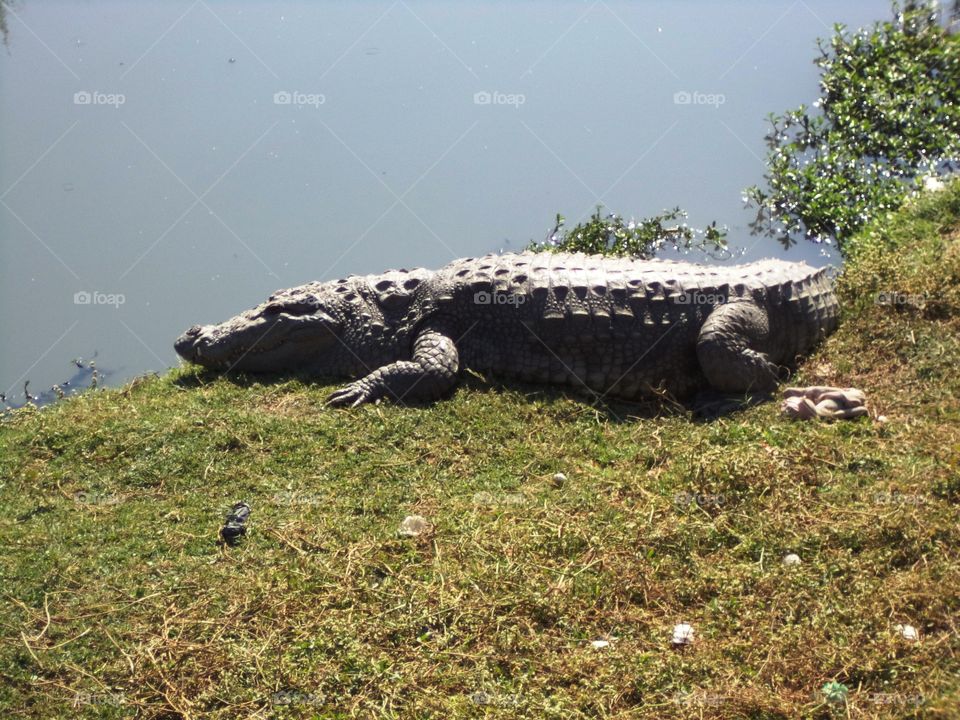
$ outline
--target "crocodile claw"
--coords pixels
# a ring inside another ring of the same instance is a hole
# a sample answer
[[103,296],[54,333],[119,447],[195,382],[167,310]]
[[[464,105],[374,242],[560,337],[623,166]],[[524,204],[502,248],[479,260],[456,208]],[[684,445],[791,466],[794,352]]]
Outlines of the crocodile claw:
[[374,398],[372,388],[362,379],[351,383],[336,391],[329,395],[326,401],[326,405],[334,407],[341,407],[345,406],[356,407],[366,402],[372,401]]

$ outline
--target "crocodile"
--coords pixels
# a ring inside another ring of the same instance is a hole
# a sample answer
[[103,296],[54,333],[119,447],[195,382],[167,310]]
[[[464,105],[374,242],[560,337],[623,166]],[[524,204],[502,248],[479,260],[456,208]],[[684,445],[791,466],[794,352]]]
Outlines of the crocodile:
[[726,394],[761,395],[772,392],[797,361],[837,327],[839,311],[830,268],[815,269],[805,264],[772,259],[732,266],[709,266],[670,260],[641,260],[581,254],[523,252],[459,259],[436,271],[421,268],[311,283],[273,293],[266,302],[219,324],[192,327],[176,340],[175,349],[185,360],[213,369],[271,373],[291,372],[312,377],[346,377],[354,380],[328,397],[330,406],[357,405],[387,397],[400,402],[426,402],[447,395],[455,386],[462,367],[527,382],[561,385],[588,391],[595,397],[638,399],[666,394],[681,400],[705,391]]

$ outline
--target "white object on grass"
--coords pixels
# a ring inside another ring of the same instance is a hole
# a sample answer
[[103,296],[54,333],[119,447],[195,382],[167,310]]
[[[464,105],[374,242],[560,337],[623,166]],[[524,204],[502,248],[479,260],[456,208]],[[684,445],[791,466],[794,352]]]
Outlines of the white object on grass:
[[398,531],[401,536],[406,537],[416,537],[425,532],[428,526],[428,522],[424,517],[417,515],[412,515],[406,517],[401,523]]
[[675,646],[683,646],[691,644],[694,638],[694,630],[692,626],[686,623],[681,623],[674,626],[672,638],[672,644]]

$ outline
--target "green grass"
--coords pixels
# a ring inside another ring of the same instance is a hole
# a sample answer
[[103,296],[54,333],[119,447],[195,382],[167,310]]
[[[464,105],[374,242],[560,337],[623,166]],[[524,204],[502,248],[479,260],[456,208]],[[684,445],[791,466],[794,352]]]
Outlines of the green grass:
[[[18,410],[0,425],[0,716],[31,718],[351,718],[671,718],[950,718],[960,706],[960,478],[960,334],[960,184],[861,234],[841,283],[846,321],[792,382],[859,386],[867,392],[872,418],[831,424],[790,422],[772,402],[710,422],[696,422],[685,412],[620,404],[599,408],[550,388],[499,387],[469,377],[453,398],[422,409],[383,405],[338,412],[322,406],[328,388],[290,380],[227,379],[187,370],[86,394],[42,410]],[[249,535],[236,547],[219,547],[216,536],[226,510],[239,499],[252,505]],[[425,537],[402,539],[396,529],[407,514],[423,514],[433,526]],[[683,652],[670,648],[671,627],[681,621],[693,624],[697,640]],[[847,702],[826,703],[819,690],[833,680],[848,686]],[[877,292],[926,295],[922,303],[876,304]],[[915,625],[922,639],[911,644],[894,631],[898,622]],[[791,551],[803,564],[786,568],[780,559]]]

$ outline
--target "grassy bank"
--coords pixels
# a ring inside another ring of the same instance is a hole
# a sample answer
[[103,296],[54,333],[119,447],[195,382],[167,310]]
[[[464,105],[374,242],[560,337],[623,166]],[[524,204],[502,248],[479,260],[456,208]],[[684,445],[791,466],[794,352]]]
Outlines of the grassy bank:
[[[32,718],[436,717],[639,718],[956,717],[960,701],[960,478],[960,291],[960,185],[955,184],[859,236],[840,286],[847,314],[841,330],[801,369],[798,383],[852,385],[867,391],[872,418],[834,424],[789,422],[772,402],[711,422],[695,422],[687,413],[622,404],[599,408],[551,389],[495,386],[470,377],[452,399],[425,409],[381,405],[337,412],[323,407],[327,386],[204,375],[191,370],[135,381],[123,389],[91,392],[43,410],[20,410],[0,425],[0,593],[0,716]],[[249,535],[236,547],[219,547],[216,536],[226,510],[239,499],[252,505]],[[419,538],[399,538],[396,528],[408,514],[424,515],[432,527]],[[697,639],[683,651],[670,647],[671,628],[680,621],[693,624]],[[820,688],[833,680],[847,687],[846,701],[827,702]],[[913,624],[921,639],[909,642],[894,628]],[[800,565],[784,566],[786,553],[799,554]]]

